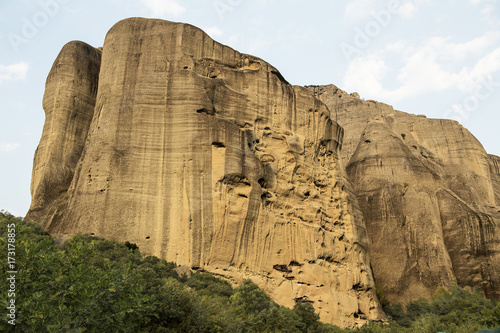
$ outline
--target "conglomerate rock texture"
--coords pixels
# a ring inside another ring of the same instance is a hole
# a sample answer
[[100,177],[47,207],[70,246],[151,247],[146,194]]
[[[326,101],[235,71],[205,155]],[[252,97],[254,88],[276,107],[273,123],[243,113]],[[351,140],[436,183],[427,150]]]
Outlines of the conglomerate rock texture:
[[[239,53],[214,41],[199,29],[189,25],[149,19],[133,18],[118,23],[108,32],[102,52],[80,42],[71,42],[63,48],[48,76],[44,102],[46,120],[40,144],[35,156],[32,185],[32,206],[26,218],[39,221],[52,233],[62,235],[85,233],[137,244],[144,253],[195,268],[203,269],[237,282],[249,277],[266,290],[276,302],[290,307],[299,300],[312,302],[323,321],[346,327],[384,317],[376,297],[370,262],[369,242],[363,218],[340,157],[343,129],[331,119],[329,109],[305,88],[290,85],[275,68],[258,58]],[[444,198],[453,201],[448,192],[442,192]],[[412,197],[412,183],[405,198]]]
[[331,117],[346,130],[341,154],[364,216],[371,244],[372,263],[375,279],[389,301],[404,304],[422,297],[429,299],[438,287],[449,287],[455,280],[461,285],[481,288],[488,297],[500,298],[500,158],[486,153],[476,138],[456,121],[428,118],[393,110],[391,106],[373,101],[363,101],[357,93],[349,94],[332,85],[307,87],[331,109]]

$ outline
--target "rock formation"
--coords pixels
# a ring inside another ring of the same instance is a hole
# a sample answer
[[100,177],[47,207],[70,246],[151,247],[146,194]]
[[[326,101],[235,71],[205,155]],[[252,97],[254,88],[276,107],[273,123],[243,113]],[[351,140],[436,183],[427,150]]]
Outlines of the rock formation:
[[[46,122],[34,163],[32,186],[32,206],[26,218],[39,221],[54,235],[86,233],[117,240],[135,242],[142,251],[179,264],[209,271],[237,282],[250,277],[268,292],[276,302],[290,307],[299,300],[312,302],[323,321],[345,327],[384,317],[375,294],[370,261],[369,242],[362,215],[339,156],[344,131],[330,116],[328,108],[305,88],[290,85],[275,68],[258,58],[240,53],[216,42],[194,26],[158,20],[132,18],[117,23],[106,36],[102,52],[80,42],[71,42],[63,48],[48,77],[44,99]],[[407,188],[407,199],[414,194]]]
[[385,104],[361,100],[356,93],[350,95],[334,86],[309,87],[331,110],[332,116],[345,130],[343,148],[341,153],[363,213],[372,247],[372,265],[375,278],[389,301],[403,304],[422,297],[429,299],[438,286],[447,287],[455,281],[464,286],[479,287],[490,297],[500,298],[500,158],[487,154],[477,139],[457,122],[451,120],[433,119],[397,111]]

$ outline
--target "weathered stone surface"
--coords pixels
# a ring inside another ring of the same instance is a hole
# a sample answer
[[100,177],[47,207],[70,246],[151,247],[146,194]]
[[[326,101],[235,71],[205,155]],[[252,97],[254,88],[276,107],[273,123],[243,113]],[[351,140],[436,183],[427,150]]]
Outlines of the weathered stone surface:
[[430,298],[438,286],[449,286],[455,279],[462,285],[480,287],[490,297],[500,297],[500,256],[499,157],[487,155],[482,146],[470,133],[457,122],[450,120],[431,119],[394,110],[386,104],[361,100],[357,94],[348,94],[334,86],[330,86],[308,87],[332,110],[332,116],[345,130],[342,156],[365,218],[368,234],[372,244],[372,264],[375,277],[389,301],[405,304],[421,297]]
[[[95,74],[91,86],[98,88],[91,124],[77,122],[82,135],[71,136],[74,147],[59,139],[67,134],[66,123],[51,128],[47,124],[70,118],[73,110],[88,115],[88,107],[46,106],[46,125],[35,160],[33,180],[33,202],[28,217],[42,222],[50,232],[61,235],[82,232],[118,240],[135,242],[144,252],[194,268],[201,268],[237,282],[250,277],[261,286],[280,304],[291,306],[299,299],[312,301],[323,321],[342,326],[352,326],[383,317],[375,294],[370,262],[369,243],[363,219],[339,155],[344,130],[330,117],[327,107],[304,88],[289,85],[275,68],[258,58],[239,53],[214,41],[194,26],[163,21],[134,18],[119,22],[108,32],[103,49],[99,80]],[[86,75],[79,66],[91,60],[78,61],[78,50],[72,55],[66,46],[56,64],[68,54],[66,63],[74,62],[74,68],[63,72],[55,65],[49,77],[46,96],[52,96],[56,86]],[[69,154],[75,157],[63,182],[57,179],[55,166],[48,166],[49,153],[40,154],[47,146],[52,155]],[[75,80],[74,91],[65,96],[88,94],[87,86]],[[62,184],[53,195],[46,183]],[[90,50],[89,60],[99,51]],[[52,195],[38,195],[42,190]]]
[[488,155],[489,159],[490,170],[493,187],[497,204],[500,203],[500,157],[493,155]]
[[31,187],[32,201],[29,214],[30,218],[45,220],[53,214],[72,181],[75,169],[82,152],[93,115],[97,91],[101,57],[101,52],[87,44],[75,41],[65,45],[59,54],[50,71],[46,81],[46,88],[43,100],[43,108],[45,112],[45,122],[40,143],[35,153]]

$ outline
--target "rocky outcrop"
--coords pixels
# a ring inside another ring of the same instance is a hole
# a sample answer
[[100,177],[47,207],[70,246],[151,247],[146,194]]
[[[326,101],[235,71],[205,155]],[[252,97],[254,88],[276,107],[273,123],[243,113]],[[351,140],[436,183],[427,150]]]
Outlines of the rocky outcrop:
[[61,196],[65,194],[73,178],[75,169],[83,150],[95,107],[101,59],[101,52],[89,45],[81,42],[70,42],[64,46],[54,63],[46,81],[46,88],[43,100],[43,108],[45,112],[45,122],[40,143],[35,153],[31,187],[32,199],[29,215],[37,219],[45,220],[54,214],[60,201]]
[[500,157],[492,155],[488,155],[489,159],[489,163],[492,182],[495,195],[495,198],[498,205],[500,202]]
[[356,93],[348,94],[334,86],[309,87],[332,111],[332,116],[345,130],[342,156],[365,218],[368,234],[372,244],[372,262],[375,278],[389,301],[403,303],[423,297],[429,299],[438,286],[448,287],[455,279],[461,285],[481,288],[490,297],[500,297],[500,222],[498,157],[487,154],[475,137],[458,123],[451,120],[431,119],[394,110],[386,104],[361,100]]
[[49,75],[44,101],[46,124],[35,159],[32,186],[32,205],[27,218],[42,222],[50,232],[58,235],[84,233],[138,244],[143,252],[198,269],[204,269],[237,282],[250,277],[267,291],[276,302],[291,307],[297,301],[312,302],[323,321],[346,327],[383,317],[375,292],[370,263],[369,243],[362,215],[339,156],[343,130],[331,117],[328,108],[304,88],[290,85],[275,68],[258,58],[240,53],[216,42],[194,26],[158,20],[132,18],[117,23],[106,36],[99,67],[99,51],[80,43],[70,43],[61,52]]

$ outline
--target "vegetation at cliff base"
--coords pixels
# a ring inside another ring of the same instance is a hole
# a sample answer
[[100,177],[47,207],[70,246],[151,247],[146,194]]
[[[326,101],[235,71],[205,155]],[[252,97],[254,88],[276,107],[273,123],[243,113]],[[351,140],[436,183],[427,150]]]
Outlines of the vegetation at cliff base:
[[235,289],[228,282],[207,273],[194,273],[189,279],[185,276],[180,277],[175,270],[176,265],[151,256],[143,256],[131,243],[123,244],[85,235],[76,235],[60,245],[37,224],[23,221],[5,212],[0,212],[0,252],[7,253],[10,226],[15,225],[15,264],[17,271],[15,283],[15,327],[8,323],[7,310],[10,298],[6,292],[8,287],[6,264],[1,271],[0,282],[0,302],[4,308],[0,323],[0,331],[7,332],[224,332],[300,332],[316,331],[322,325],[310,304],[298,303],[293,310],[277,305],[265,293],[248,279]]
[[[0,323],[0,330],[5,332],[229,332],[472,332],[500,326],[500,305],[498,301],[487,300],[478,292],[472,293],[455,285],[450,292],[439,290],[431,303],[421,300],[408,304],[406,313],[401,307],[387,304],[385,310],[389,317],[388,323],[371,323],[358,330],[343,330],[330,325],[322,324],[310,303],[297,303],[292,310],[273,303],[265,293],[248,279],[235,289],[229,283],[210,274],[201,272],[180,276],[176,271],[176,265],[150,256],[143,256],[134,244],[129,243],[123,244],[85,235],[77,235],[63,243],[58,242],[43,230],[38,224],[24,221],[0,210],[0,250],[4,259],[8,255],[16,260],[12,263],[16,272],[12,281],[7,261],[3,259],[0,277],[0,301],[3,312]],[[14,304],[14,311],[7,309]],[[13,316],[15,325],[11,325]],[[9,292],[14,288],[14,295]]]

